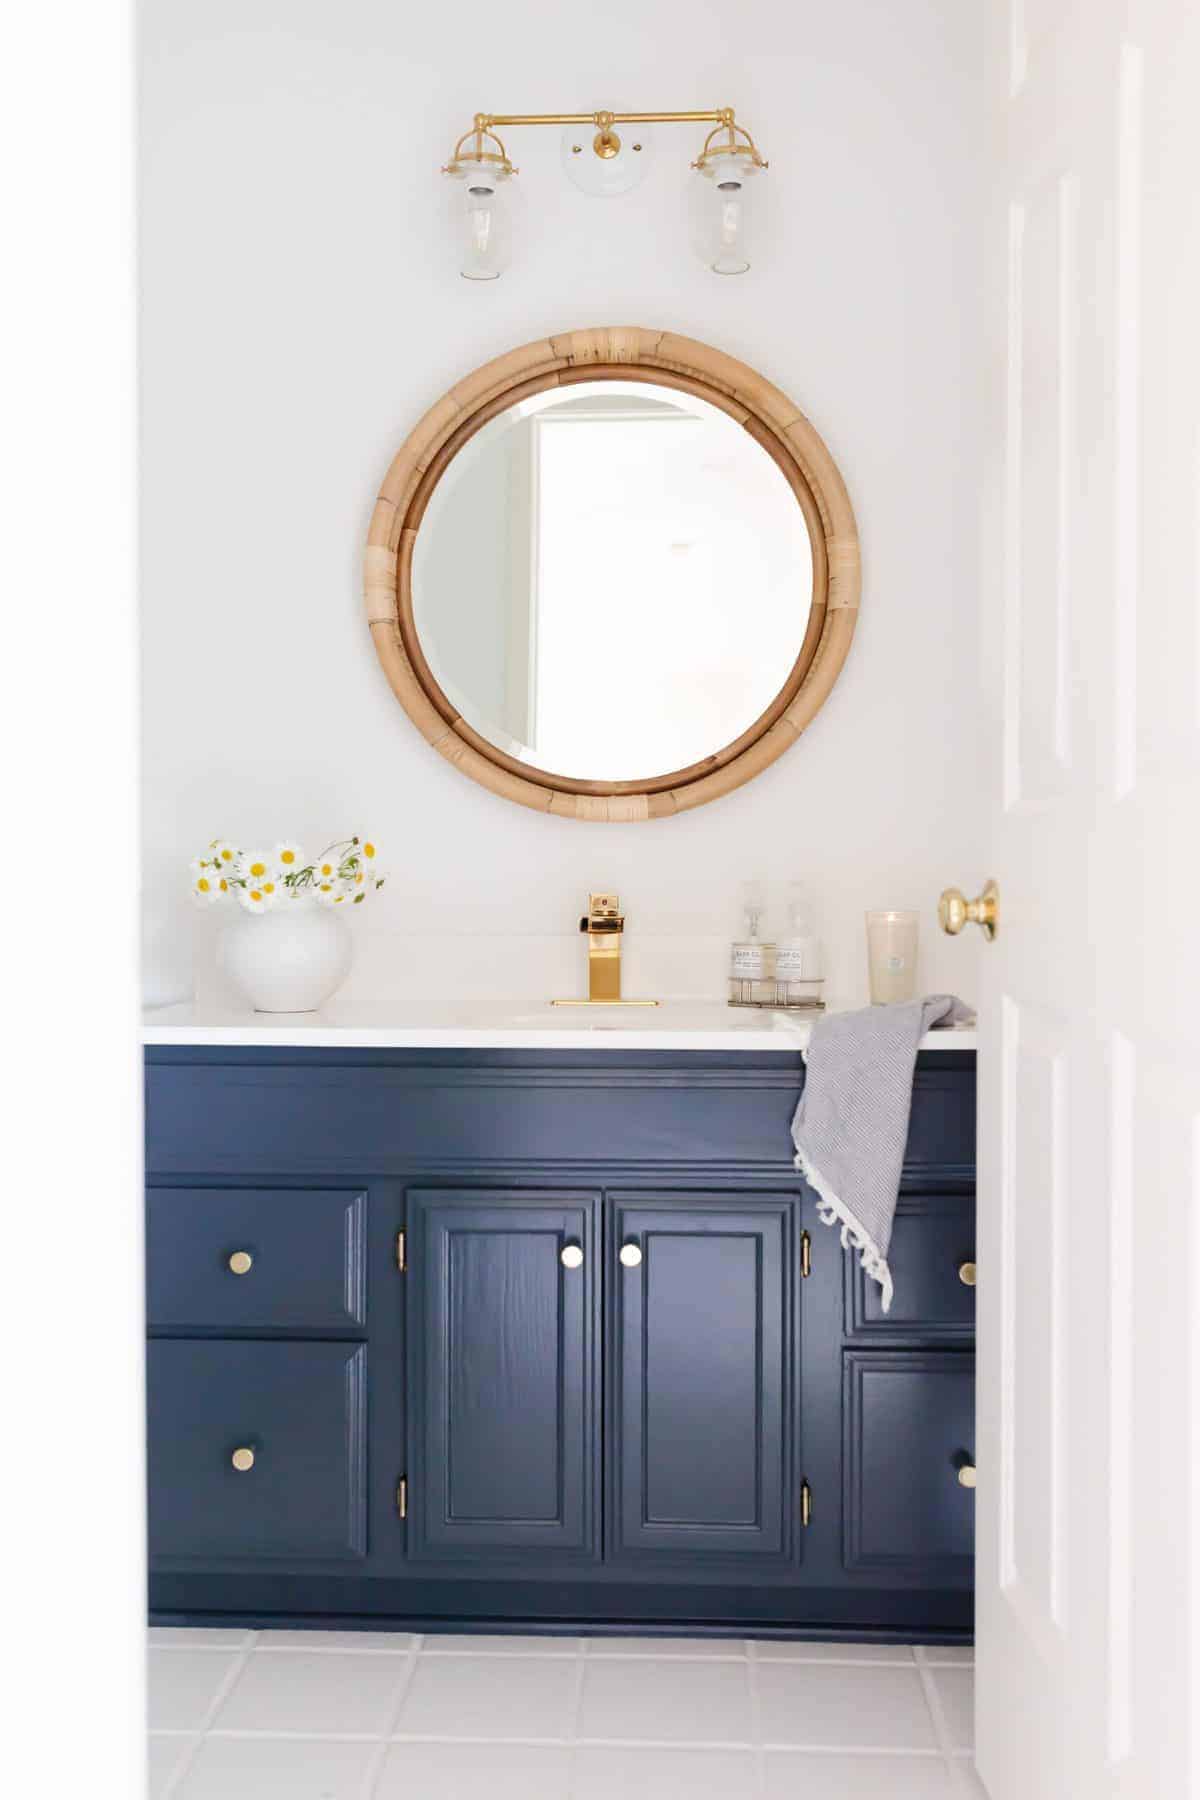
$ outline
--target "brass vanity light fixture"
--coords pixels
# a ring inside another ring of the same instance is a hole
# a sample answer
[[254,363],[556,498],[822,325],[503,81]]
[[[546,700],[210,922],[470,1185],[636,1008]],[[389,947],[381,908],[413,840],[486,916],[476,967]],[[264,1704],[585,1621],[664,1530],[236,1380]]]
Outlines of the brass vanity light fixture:
[[476,114],[473,126],[459,138],[442,172],[462,182],[461,250],[460,273],[469,280],[495,280],[507,267],[511,252],[511,223],[505,187],[517,172],[495,128],[527,125],[590,126],[592,134],[570,130],[563,138],[563,160],[571,179],[587,193],[600,197],[627,192],[641,179],[647,145],[645,132],[622,135],[616,126],[661,123],[708,123],[711,127],[693,164],[698,191],[696,228],[697,250],[708,267],[719,274],[744,273],[750,266],[746,248],[746,184],[753,175],[769,167],[747,129],[736,122],[732,107],[713,110],[531,114]]

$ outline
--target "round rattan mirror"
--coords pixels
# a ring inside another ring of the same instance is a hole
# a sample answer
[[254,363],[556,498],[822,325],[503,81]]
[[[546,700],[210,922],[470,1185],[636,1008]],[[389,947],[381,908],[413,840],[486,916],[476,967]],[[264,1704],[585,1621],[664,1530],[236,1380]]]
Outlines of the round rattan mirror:
[[564,816],[605,821],[664,817],[718,797],[751,778],[796,741],[837,680],[853,634],[859,598],[859,544],[846,488],[821,438],[792,402],[747,366],[691,339],[637,328],[601,328],[542,340],[494,360],[455,387],[425,415],[388,470],[373,516],[366,554],[366,605],[375,647],[394,691],[427,741],[464,772],[506,798]]

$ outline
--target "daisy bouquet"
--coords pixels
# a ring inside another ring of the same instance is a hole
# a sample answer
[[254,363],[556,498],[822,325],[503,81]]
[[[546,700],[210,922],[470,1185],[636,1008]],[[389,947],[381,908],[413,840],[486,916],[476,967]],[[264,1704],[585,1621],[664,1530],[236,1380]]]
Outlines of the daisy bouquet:
[[224,839],[213,840],[206,852],[191,862],[192,894],[198,905],[208,905],[235,899],[249,913],[266,913],[281,904],[306,898],[331,907],[361,905],[369,893],[383,887],[385,878],[377,872],[377,847],[372,840],[356,836],[333,843],[310,861],[298,844],[284,840],[269,850],[243,851]]

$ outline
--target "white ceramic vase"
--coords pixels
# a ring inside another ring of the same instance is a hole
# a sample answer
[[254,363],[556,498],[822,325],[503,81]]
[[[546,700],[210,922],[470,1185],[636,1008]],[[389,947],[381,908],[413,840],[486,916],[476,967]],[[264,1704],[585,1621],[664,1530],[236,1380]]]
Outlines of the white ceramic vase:
[[330,998],[347,975],[351,958],[350,934],[341,916],[331,909],[304,898],[288,901],[261,916],[242,911],[222,932],[219,955],[226,974],[257,1011],[273,1013],[311,1012]]

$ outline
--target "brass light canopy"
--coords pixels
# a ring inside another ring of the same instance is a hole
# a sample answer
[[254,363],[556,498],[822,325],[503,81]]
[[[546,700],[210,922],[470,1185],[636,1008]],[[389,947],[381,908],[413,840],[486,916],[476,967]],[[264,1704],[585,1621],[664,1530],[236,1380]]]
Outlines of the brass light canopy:
[[[589,149],[612,173],[576,182],[591,194],[613,195],[629,190],[639,177],[629,165],[642,159],[623,156],[625,146],[617,125],[658,124],[706,124],[711,127],[692,166],[706,191],[696,219],[697,250],[708,267],[718,273],[742,273],[750,267],[745,246],[747,178],[769,167],[748,129],[737,123],[733,107],[703,110],[617,112],[605,109],[579,113],[509,114],[476,113],[472,127],[460,137],[441,172],[463,180],[466,206],[461,272],[467,279],[494,280],[508,264],[510,234],[504,186],[517,172],[496,129],[523,126],[593,126]],[[575,154],[583,150],[583,141],[570,147]],[[643,144],[633,143],[632,150],[640,153]]]

